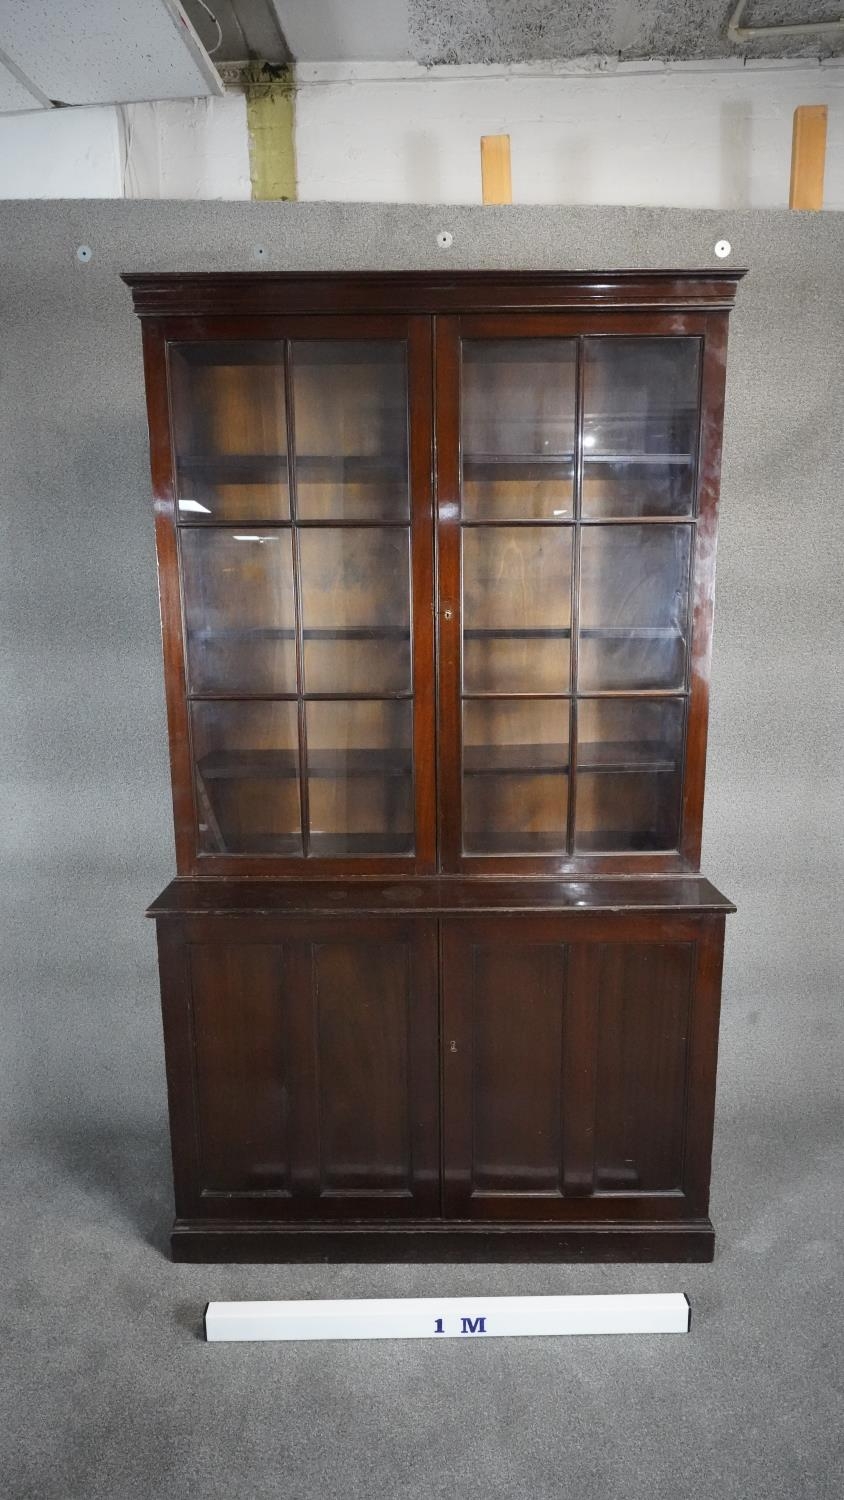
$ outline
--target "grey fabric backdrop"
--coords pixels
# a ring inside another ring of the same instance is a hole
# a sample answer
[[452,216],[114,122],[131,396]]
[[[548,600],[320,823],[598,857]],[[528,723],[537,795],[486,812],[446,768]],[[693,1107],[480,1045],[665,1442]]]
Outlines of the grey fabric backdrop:
[[[0,735],[2,739],[2,1087],[4,1202],[1,1346],[19,1361],[8,1417],[10,1495],[242,1494],[463,1495],[833,1495],[840,1342],[831,1335],[826,1302],[841,1278],[842,862],[842,481],[844,477],[843,216],[599,209],[424,209],[365,206],[53,202],[0,205]],[[265,268],[696,266],[714,264],[713,243],[725,235],[748,274],[732,323],[703,870],[740,905],[729,924],[713,1196],[720,1251],[714,1267],[678,1271],[603,1269],[172,1269],[161,1255],[170,1212],[163,1070],[152,932],[141,912],[174,870],[139,334],[120,269],[253,269],[259,244]],[[492,1292],[687,1287],[700,1309],[691,1342],[539,1345],[460,1349],[204,1350],[194,1332],[207,1296],[421,1292],[482,1284]],[[455,235],[448,256],[435,247],[440,227]],[[83,242],[94,251],[86,267],[74,255]]]

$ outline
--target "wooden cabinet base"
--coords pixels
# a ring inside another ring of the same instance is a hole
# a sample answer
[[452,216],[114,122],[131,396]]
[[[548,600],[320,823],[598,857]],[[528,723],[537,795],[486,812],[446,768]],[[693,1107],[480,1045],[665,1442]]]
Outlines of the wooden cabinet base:
[[676,1261],[712,1259],[714,1236],[707,1212],[726,899],[698,877],[566,883],[428,881],[350,886],[176,881],[156,904],[177,1213],[172,1247],[179,1261],[472,1260]]
[[398,1226],[394,1223],[366,1222],[327,1227],[324,1223],[269,1226],[265,1223],[193,1223],[176,1221],[171,1237],[172,1259],[181,1263],[311,1263],[446,1262],[475,1263],[704,1263],[713,1260],[715,1234],[709,1218],[667,1225],[663,1223],[541,1224],[502,1224],[435,1222]]

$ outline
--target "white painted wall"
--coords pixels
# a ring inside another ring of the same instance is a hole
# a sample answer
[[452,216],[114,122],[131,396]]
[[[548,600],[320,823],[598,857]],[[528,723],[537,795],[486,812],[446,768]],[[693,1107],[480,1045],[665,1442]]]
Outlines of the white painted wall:
[[[467,203],[480,202],[479,137],[500,131],[511,135],[514,202],[733,208],[786,206],[793,110],[801,102],[829,105],[826,207],[844,210],[844,64],[788,64],[685,66],[625,65],[599,72],[594,64],[567,71],[546,67],[495,69],[422,68],[391,64],[311,64],[300,67],[296,117],[299,198],[307,200]],[[0,197],[120,197],[249,199],[250,184],[245,100],[235,93],[224,98],[46,112],[0,118]]]
[[124,124],[125,196],[135,198],[217,199],[251,199],[251,184],[245,96],[233,93],[223,98],[129,105],[122,110]]
[[245,98],[231,93],[226,97],[59,110],[0,117],[0,198],[117,198],[250,199],[251,189]]
[[109,198],[122,196],[120,135],[118,111],[113,107],[54,110],[0,117],[0,198]]
[[539,66],[509,69],[317,64],[299,66],[296,120],[299,197],[310,199],[472,204],[481,201],[479,139],[482,134],[510,134],[514,202],[694,207],[778,207],[787,205],[793,110],[802,103],[829,105],[826,207],[844,209],[844,65],[797,64],[753,65],[621,65],[608,72],[593,66],[569,72]]

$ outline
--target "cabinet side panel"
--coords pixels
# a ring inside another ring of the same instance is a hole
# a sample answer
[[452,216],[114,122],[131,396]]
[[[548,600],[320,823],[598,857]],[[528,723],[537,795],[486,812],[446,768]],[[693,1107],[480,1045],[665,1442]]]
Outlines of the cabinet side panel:
[[602,950],[598,998],[599,1017],[595,1159],[595,1189],[644,1192],[678,1190],[682,1182],[687,1058],[690,1019],[693,946],[689,944],[649,944],[608,944]]
[[694,970],[694,995],[691,1022],[690,1053],[687,1111],[687,1137],[684,1167],[684,1188],[694,1212],[704,1214],[708,1211],[714,1119],[725,924],[724,916],[712,916],[702,921],[700,939],[696,946]]
[[194,1060],[191,1015],[191,988],[187,948],[182,923],[179,919],[159,918],[156,923],[161,1001],[176,1214],[186,1217],[196,1211],[199,1193],[199,1163],[194,1094]]
[[289,1191],[289,1153],[288,1130],[291,1084],[284,1032],[283,951],[279,945],[215,944],[191,948],[190,964],[202,1189],[210,1192]]

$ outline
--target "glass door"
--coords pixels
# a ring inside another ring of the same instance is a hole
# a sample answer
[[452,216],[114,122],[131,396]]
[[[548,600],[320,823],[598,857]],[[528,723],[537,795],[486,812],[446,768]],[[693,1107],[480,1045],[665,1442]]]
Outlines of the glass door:
[[565,869],[626,856],[679,854],[684,754],[690,683],[690,600],[695,543],[702,339],[695,334],[611,333],[612,320],[589,318],[472,317],[442,322],[437,343],[442,695],[441,834],[446,868]]
[[428,320],[309,320],[260,334],[173,343],[168,347],[176,518],[181,575],[185,678],[197,855],[203,867],[234,868],[282,860],[309,867],[367,862],[382,870],[433,865],[432,758],[416,752],[432,742],[432,531],[430,489],[430,338]]

